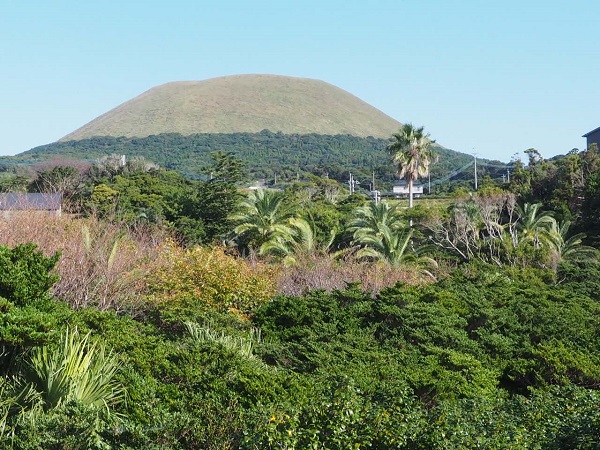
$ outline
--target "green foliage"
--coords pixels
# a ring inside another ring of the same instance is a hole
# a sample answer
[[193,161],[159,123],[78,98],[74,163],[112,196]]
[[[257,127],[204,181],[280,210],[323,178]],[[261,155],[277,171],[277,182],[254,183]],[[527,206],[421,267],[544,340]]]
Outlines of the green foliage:
[[[345,372],[360,379],[353,371],[354,360],[359,358],[359,348],[385,349],[390,355],[378,357],[388,365],[391,359],[398,361],[397,378],[404,379],[425,401],[471,397],[492,397],[500,386],[510,392],[527,392],[527,388],[552,384],[578,383],[582,385],[592,385],[600,379],[600,360],[593,350],[599,341],[593,330],[597,329],[598,303],[586,297],[574,294],[565,288],[547,285],[550,281],[545,273],[532,271],[502,273],[493,268],[471,266],[455,273],[452,277],[424,288],[400,287],[383,291],[373,303],[366,298],[350,300],[347,293],[314,294],[303,300],[281,299],[266,305],[257,311],[255,319],[262,328],[266,339],[279,339],[283,343],[269,356],[297,371],[310,372],[330,365],[344,367]],[[373,372],[379,369],[374,355],[369,357]]]
[[310,394],[310,398],[303,398],[285,409],[275,409],[259,423],[256,435],[250,436],[245,448],[284,449],[306,448],[322,449],[377,448],[382,449],[405,448],[419,433],[423,432],[424,416],[408,390],[402,391],[388,404],[379,404],[370,400],[348,377],[339,376],[322,379]]
[[58,278],[55,274],[51,273],[59,257],[58,253],[48,258],[32,244],[23,244],[11,248],[4,246],[0,246],[0,345],[3,349],[0,361],[7,361],[3,369],[8,368],[8,360],[17,356],[22,349],[46,342],[56,326],[70,313],[53,301],[48,293]]
[[[436,282],[415,286],[400,284],[382,291],[374,298],[355,285],[330,293],[315,291],[302,297],[274,296],[273,268],[231,256],[223,247],[184,249],[172,244],[156,248],[156,267],[147,279],[152,292],[138,318],[89,308],[74,311],[51,299],[48,292],[54,260],[34,250],[16,252],[0,247],[6,269],[24,284],[29,281],[19,273],[27,273],[37,287],[28,291],[10,278],[2,279],[6,289],[0,300],[0,337],[10,357],[2,360],[3,376],[0,381],[0,435],[8,448],[234,449],[279,448],[471,449],[596,448],[600,445],[597,387],[600,383],[600,262],[579,258],[563,258],[554,270],[469,262],[458,266]],[[493,229],[492,219],[467,201],[460,208],[461,217],[475,217],[474,230]],[[109,380],[117,398],[87,396],[84,380]],[[20,380],[23,387],[34,372],[52,380],[28,391],[16,390],[11,380]],[[348,214],[365,199],[356,196],[341,201],[340,215]],[[101,360],[110,361],[108,376],[92,377]],[[548,249],[555,250],[559,225],[549,227]],[[44,395],[47,408],[31,408]],[[83,331],[77,339],[65,324]],[[90,364],[87,371],[74,370],[79,365]],[[126,386],[128,402],[120,401]],[[327,211],[325,199],[320,206]]]
[[95,408],[71,401],[44,414],[38,415],[34,418],[28,417],[16,424],[13,436],[5,441],[6,449],[23,450],[108,450],[113,448],[110,444],[112,436],[118,433],[120,427],[118,423],[107,418]]
[[[142,156],[162,166],[176,171],[192,178],[196,178],[205,173],[205,167],[210,164],[210,153],[224,150],[229,151],[246,164],[251,178],[273,180],[276,174],[279,183],[287,183],[295,179],[298,173],[326,176],[341,182],[346,182],[349,170],[360,179],[369,179],[374,169],[378,179],[393,180],[394,168],[390,166],[387,148],[389,140],[369,137],[363,138],[347,135],[291,135],[266,131],[258,133],[204,134],[185,136],[178,134],[162,134],[143,138],[99,137],[77,141],[60,142],[38,147],[13,158],[3,158],[4,162],[41,161],[52,158],[56,154],[83,160],[114,154],[119,155]],[[441,157],[432,169],[432,177],[448,173],[467,164],[473,158],[468,155],[441,148],[435,148]]]
[[114,214],[119,192],[116,190],[103,183],[101,183],[93,187],[90,199],[92,210],[100,217],[106,217]]
[[0,246],[0,296],[4,298],[18,306],[25,306],[29,304],[42,303],[49,299],[49,290],[58,279],[56,275],[50,273],[59,259],[59,253],[47,258],[34,244],[23,244],[15,246],[12,250],[6,246]]
[[96,342],[89,342],[90,334],[81,337],[77,329],[70,331],[67,327],[57,348],[45,346],[34,349],[29,359],[29,370],[24,371],[24,384],[25,388],[31,387],[39,396],[42,405],[45,410],[54,408],[70,401],[74,401],[90,406],[102,408],[109,412],[112,405],[124,400],[124,388],[114,379],[119,366],[117,358],[112,352],[105,350],[104,346]]
[[[231,230],[230,216],[236,212],[241,195],[238,191],[237,185],[245,178],[244,164],[230,152],[216,152],[211,154],[212,164],[203,170],[209,175],[209,180],[195,184],[191,191],[185,193],[185,197],[178,199],[181,203],[181,210],[175,222],[177,229],[181,232],[186,244],[211,243]],[[198,227],[196,232],[193,228]]]

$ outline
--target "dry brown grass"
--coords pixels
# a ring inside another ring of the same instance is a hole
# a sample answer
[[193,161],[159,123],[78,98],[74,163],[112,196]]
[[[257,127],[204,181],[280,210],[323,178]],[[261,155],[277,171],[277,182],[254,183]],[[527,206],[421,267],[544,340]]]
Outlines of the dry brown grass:
[[21,243],[33,242],[47,255],[60,252],[61,256],[55,270],[61,278],[53,287],[53,294],[65,301],[75,308],[90,306],[96,306],[102,309],[126,310],[134,312],[141,307],[141,300],[146,288],[145,277],[150,271],[160,244],[165,240],[163,235],[142,227],[128,228],[93,219],[79,219],[38,214],[25,213],[6,218],[0,219],[0,245],[14,246]]
[[382,289],[394,285],[398,282],[403,282],[411,284],[419,284],[432,281],[431,277],[425,276],[419,268],[408,266],[395,268],[383,263],[367,263],[357,262],[351,255],[341,260],[336,260],[330,255],[312,253],[297,258],[298,264],[290,267],[281,267],[278,276],[278,292],[282,294],[302,296],[311,290],[324,290],[329,292],[333,290],[343,289],[350,283],[358,282],[363,290],[370,293],[374,296]]

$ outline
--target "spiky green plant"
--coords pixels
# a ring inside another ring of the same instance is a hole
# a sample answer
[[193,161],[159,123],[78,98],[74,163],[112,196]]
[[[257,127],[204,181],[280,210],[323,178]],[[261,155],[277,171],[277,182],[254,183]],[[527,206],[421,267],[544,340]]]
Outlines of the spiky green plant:
[[408,224],[402,218],[398,204],[392,205],[385,201],[383,201],[377,204],[374,202],[359,207],[354,210],[353,217],[348,226],[348,231],[354,234],[355,239],[361,235],[375,235],[380,236],[384,228],[393,231],[398,231],[406,228]]
[[557,256],[559,261],[571,261],[594,260],[598,259],[599,253],[597,249],[583,244],[583,240],[587,237],[584,233],[578,233],[568,237],[571,222],[567,220],[563,222],[554,222],[550,228],[549,233],[549,240]]
[[292,233],[287,223],[290,213],[284,205],[283,192],[264,190],[259,189],[250,193],[247,199],[242,202],[240,206],[240,212],[230,217],[230,219],[238,224],[234,230],[235,235],[239,236],[247,234],[251,237],[252,244],[259,247],[266,242],[276,234],[288,234]]
[[330,236],[325,242],[319,242],[316,237],[316,233],[314,223],[309,223],[306,219],[299,217],[290,217],[287,222],[288,226],[286,230],[277,232],[272,235],[270,239],[261,245],[259,252],[260,255],[270,255],[280,259],[285,266],[291,266],[297,264],[298,259],[314,253],[327,254],[336,236],[336,230],[330,230]]
[[255,344],[261,342],[261,334],[259,329],[251,328],[246,337],[226,335],[224,332],[219,332],[215,330],[209,325],[203,325],[193,322],[185,322],[184,324],[189,335],[195,342],[212,342],[217,343],[230,350],[238,353],[242,356],[249,359],[254,359],[253,349]]
[[538,203],[533,204],[525,203],[521,208],[520,204],[516,206],[516,212],[518,216],[518,220],[516,224],[516,228],[519,237],[519,241],[531,241],[536,249],[546,245],[550,240],[550,230],[556,226],[556,221],[551,211],[545,211],[541,210],[542,204]]
[[67,328],[61,337],[61,341],[58,347],[45,346],[34,349],[31,355],[29,363],[29,370],[25,371],[24,380],[29,385],[39,394],[44,410],[51,409],[71,400],[78,401],[85,405],[103,407],[110,414],[110,407],[125,400],[125,389],[115,378],[119,366],[117,356],[97,342],[91,342],[89,333],[82,337],[77,329],[71,330]]

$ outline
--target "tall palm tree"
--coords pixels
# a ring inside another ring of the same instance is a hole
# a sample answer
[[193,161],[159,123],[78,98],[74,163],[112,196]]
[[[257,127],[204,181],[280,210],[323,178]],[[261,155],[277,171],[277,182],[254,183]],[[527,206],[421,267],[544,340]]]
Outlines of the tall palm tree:
[[426,176],[429,172],[429,168],[434,156],[430,146],[434,141],[429,139],[429,134],[424,134],[424,127],[416,128],[411,124],[407,123],[402,126],[399,132],[392,135],[394,141],[387,147],[392,157],[393,162],[397,167],[397,171],[400,177],[405,179],[407,183],[409,191],[409,207],[413,207],[413,184],[419,177]]
[[276,235],[281,234],[293,234],[288,224],[289,213],[283,205],[283,193],[278,191],[260,190],[255,190],[250,193],[247,199],[242,202],[240,206],[240,212],[229,218],[239,224],[234,229],[235,235],[250,235],[251,243],[259,247]]

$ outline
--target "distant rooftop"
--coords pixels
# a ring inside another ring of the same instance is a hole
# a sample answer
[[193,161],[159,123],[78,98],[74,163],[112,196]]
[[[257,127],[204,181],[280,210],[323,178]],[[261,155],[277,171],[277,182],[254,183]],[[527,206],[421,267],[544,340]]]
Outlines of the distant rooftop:
[[583,135],[582,137],[587,137],[592,134],[600,130],[600,127],[597,128]]
[[0,210],[6,211],[9,210],[33,210],[56,211],[61,210],[62,198],[62,193],[5,193],[0,195]]

